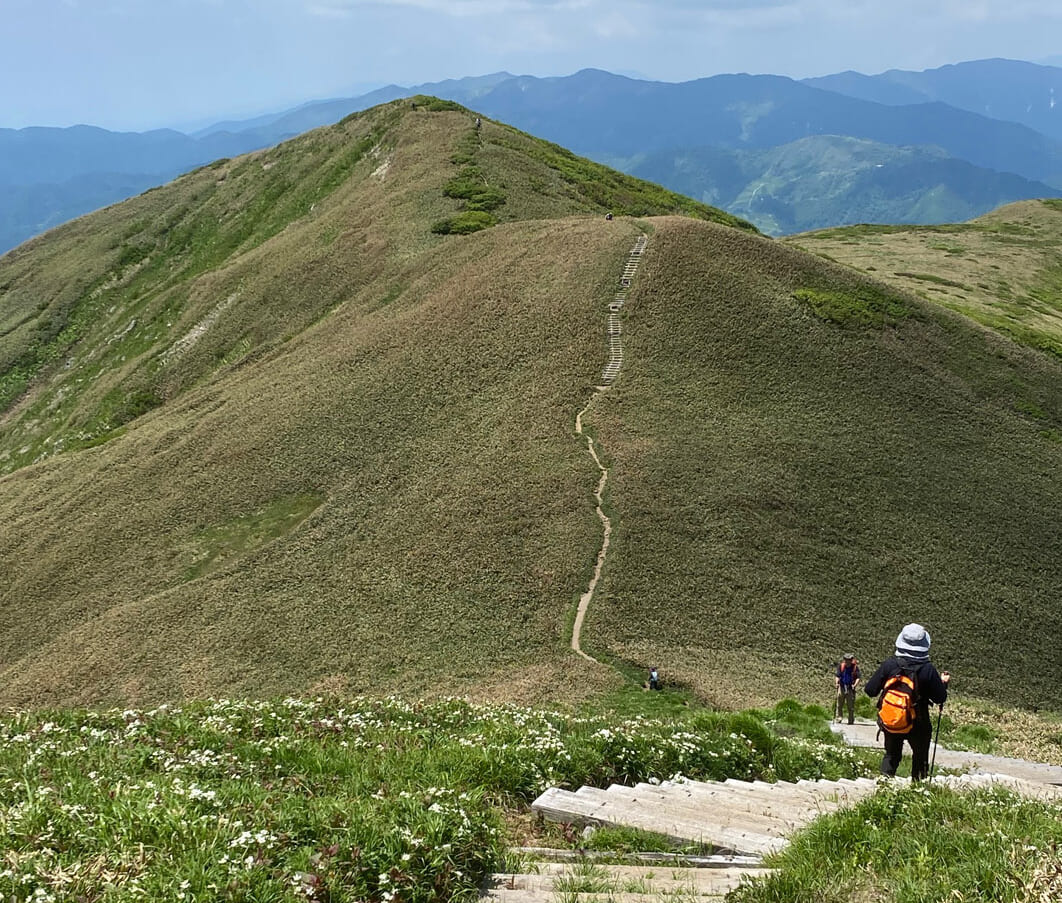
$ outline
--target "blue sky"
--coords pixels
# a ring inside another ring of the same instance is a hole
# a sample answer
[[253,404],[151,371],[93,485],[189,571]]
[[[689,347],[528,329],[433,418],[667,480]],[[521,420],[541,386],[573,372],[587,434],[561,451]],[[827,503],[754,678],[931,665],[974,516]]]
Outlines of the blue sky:
[[88,123],[118,129],[203,125],[215,120],[286,108],[307,100],[354,95],[387,82],[408,85],[504,70],[517,74],[564,75],[591,66],[670,82],[729,72],[771,73],[801,77],[852,69],[872,74],[890,68],[922,69],[965,60],[998,57],[1039,61],[1062,53],[1062,3],[1057,0],[634,0],[182,0],[2,0],[3,26],[0,30],[0,127]]

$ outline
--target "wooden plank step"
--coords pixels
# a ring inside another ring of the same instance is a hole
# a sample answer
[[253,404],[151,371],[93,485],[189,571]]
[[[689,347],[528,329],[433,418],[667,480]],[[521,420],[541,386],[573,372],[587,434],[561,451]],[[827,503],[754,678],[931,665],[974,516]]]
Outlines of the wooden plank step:
[[547,861],[568,862],[577,861],[581,862],[599,859],[606,859],[613,863],[619,860],[631,864],[654,864],[658,867],[671,866],[694,868],[720,868],[741,867],[758,868],[762,866],[762,861],[759,857],[734,855],[713,855],[707,856],[678,853],[651,852],[621,853],[614,851],[598,851],[582,849],[563,849],[544,847],[512,847],[509,852],[536,860]]
[[670,798],[677,799],[680,803],[684,797],[692,804],[709,805],[716,802],[737,810],[776,818],[794,823],[802,824],[806,822],[809,812],[813,816],[829,809],[835,808],[837,804],[828,803],[824,804],[817,801],[799,801],[773,797],[765,794],[753,794],[731,793],[725,790],[709,791],[691,790],[680,784],[673,785],[661,784],[659,790]]
[[609,806],[551,787],[532,804],[532,809],[550,820],[568,823],[622,826],[637,828],[661,835],[676,843],[699,843],[716,849],[751,855],[761,855],[775,848],[776,838],[750,838],[735,836],[721,827],[702,823],[694,825],[679,819],[660,819],[657,815],[618,803]]
[[802,798],[809,795],[820,797],[840,798],[849,795],[861,796],[876,791],[878,781],[867,778],[855,779],[841,779],[836,781],[818,780],[801,780],[793,784],[786,784],[756,781],[749,782],[729,779],[723,783],[738,789],[749,789],[755,792],[764,792],[782,795],[791,795]]
[[967,789],[975,789],[991,786],[999,786],[1030,798],[1050,801],[1055,800],[1062,800],[1062,787],[1030,780],[1006,774],[980,773],[952,776],[940,776],[934,778],[934,783],[938,782],[958,790]]
[[638,803],[657,810],[663,815],[679,814],[689,818],[705,819],[732,828],[755,831],[773,836],[782,837],[790,833],[793,829],[810,821],[815,813],[809,814],[805,811],[793,810],[789,813],[776,815],[748,808],[747,801],[720,795],[713,798],[684,797],[654,788],[626,788],[614,785],[605,792],[630,803]]
[[729,780],[722,783],[738,793],[757,795],[766,795],[769,799],[786,800],[800,804],[813,805],[819,802],[833,802],[844,803],[860,799],[873,793],[877,785],[873,782],[855,787],[826,781],[799,783],[794,787],[782,787],[764,782],[752,782]]
[[762,868],[737,867],[713,869],[686,868],[671,866],[631,866],[588,863],[569,864],[539,863],[534,873],[499,873],[489,876],[483,887],[489,897],[511,902],[555,899],[560,895],[570,898],[577,895],[579,900],[622,899],[633,901],[659,901],[661,897],[679,895],[684,899],[720,899],[740,884],[746,874],[764,875],[768,871]]
[[587,886],[595,880],[610,884],[610,889],[630,893],[668,892],[677,889],[691,889],[718,893],[721,886],[724,892],[740,880],[740,876],[751,870],[761,873],[765,871],[761,862],[751,869],[747,867],[698,868],[667,864],[657,865],[601,864],[586,862],[577,864],[548,862],[536,863],[534,872],[499,876],[512,890],[519,886],[550,889],[568,883],[574,891],[584,877]]
[[[566,797],[555,797],[553,809],[567,812],[567,816],[552,820],[571,821],[571,815],[589,822],[635,827],[661,834],[677,842],[694,842],[740,853],[762,854],[779,849],[786,843],[781,837],[753,828],[723,823],[708,816],[682,812],[669,812],[661,808],[654,808],[609,796],[607,791],[585,787],[574,793],[567,793]],[[547,818],[553,818],[546,810],[540,809]],[[531,808],[538,807],[541,796]]]
[[[610,891],[598,893],[581,893],[575,894],[547,889],[510,889],[502,887],[487,889],[479,899],[496,901],[500,903],[559,903],[562,899],[575,903],[661,903],[661,896],[652,894],[629,894]],[[718,894],[705,894],[692,897],[699,903],[725,903],[727,891],[723,891]],[[686,893],[679,892],[680,898],[685,899]]]
[[[736,808],[746,807],[749,812],[756,814],[779,818],[784,821],[803,824],[812,818],[834,811],[841,807],[844,803],[812,798],[804,800],[774,799],[766,796],[737,794],[728,804]],[[694,800],[704,799],[709,804],[717,802],[720,798],[693,790],[690,798]]]

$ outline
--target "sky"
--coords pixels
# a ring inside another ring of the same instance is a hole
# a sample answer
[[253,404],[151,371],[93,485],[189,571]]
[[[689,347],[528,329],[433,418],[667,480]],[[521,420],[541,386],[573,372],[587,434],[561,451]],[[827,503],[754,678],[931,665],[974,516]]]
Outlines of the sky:
[[311,100],[355,96],[385,84],[413,85],[498,71],[539,76],[567,75],[589,66],[661,81],[681,81],[730,72],[769,73],[800,78],[853,69],[870,75],[892,68],[919,70],[961,61],[994,57],[1062,63],[1062,2],[1058,0],[374,0],[0,0],[0,127],[95,125],[118,130],[140,130],[165,126],[189,129],[224,119],[282,110]]

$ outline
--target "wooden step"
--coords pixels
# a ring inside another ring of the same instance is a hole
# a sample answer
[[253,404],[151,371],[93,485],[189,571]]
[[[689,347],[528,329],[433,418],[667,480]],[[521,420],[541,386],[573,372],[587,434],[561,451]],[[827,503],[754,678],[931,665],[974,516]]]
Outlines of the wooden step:
[[667,782],[659,786],[664,792],[678,795],[679,800],[683,795],[692,802],[699,802],[707,804],[713,801],[721,801],[733,808],[756,814],[766,815],[801,824],[809,820],[804,816],[810,812],[814,814],[824,811],[831,811],[839,805],[835,803],[825,803],[811,799],[803,801],[765,793],[749,794],[724,790],[703,790],[692,789],[682,784],[672,785]]
[[678,895],[684,900],[722,900],[727,893],[741,884],[745,876],[759,876],[769,873],[761,867],[741,867],[704,869],[669,866],[632,866],[620,865],[535,863],[533,873],[499,873],[489,876],[484,885],[485,896],[510,903],[555,903],[560,897],[577,898],[579,902],[616,900],[631,903],[660,903],[661,899]]
[[811,820],[815,813],[795,809],[784,812],[765,812],[756,808],[754,800],[751,809],[749,798],[721,794],[715,797],[703,797],[685,796],[675,791],[662,790],[650,786],[629,788],[614,785],[605,792],[631,803],[641,802],[667,815],[678,814],[691,818],[703,818],[725,826],[781,837]]
[[760,855],[780,849],[786,842],[781,838],[756,830],[746,830],[703,818],[697,818],[681,813],[664,813],[608,796],[607,792],[593,788],[581,788],[577,794],[551,787],[532,804],[532,809],[550,820],[569,823],[626,826],[657,833],[676,843],[698,843],[720,850],[728,850],[738,853]]
[[784,792],[767,792],[755,790],[742,790],[738,788],[718,789],[709,789],[693,788],[688,791],[693,798],[704,798],[711,799],[728,794],[733,799],[764,812],[774,812],[784,817],[792,817],[793,813],[807,812],[816,815],[835,810],[845,804],[845,799],[834,800],[827,795],[820,796],[811,794],[797,795]]
[[757,857],[732,854],[722,855],[696,855],[684,853],[647,852],[623,853],[612,851],[542,847],[512,847],[509,852],[538,862],[552,862],[565,863],[607,860],[611,863],[620,862],[632,865],[653,865],[659,868],[665,867],[712,868],[762,867],[762,860]]

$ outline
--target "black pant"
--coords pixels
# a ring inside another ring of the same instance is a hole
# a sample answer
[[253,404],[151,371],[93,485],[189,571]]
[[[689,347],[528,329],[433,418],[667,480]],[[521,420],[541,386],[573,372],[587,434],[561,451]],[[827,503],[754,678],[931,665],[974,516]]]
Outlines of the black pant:
[[880,769],[882,775],[894,776],[902,759],[904,739],[910,743],[912,754],[912,779],[919,780],[927,778],[929,769],[929,754],[932,737],[932,722],[927,712],[926,715],[917,717],[911,731],[905,735],[884,732],[884,754]]

